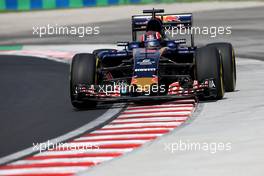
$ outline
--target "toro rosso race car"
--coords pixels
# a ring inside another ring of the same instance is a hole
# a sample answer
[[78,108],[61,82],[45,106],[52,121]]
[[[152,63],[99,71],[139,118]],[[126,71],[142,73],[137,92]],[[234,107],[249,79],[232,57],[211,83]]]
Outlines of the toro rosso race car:
[[172,39],[167,35],[169,31],[179,28],[191,29],[192,25],[192,14],[164,14],[164,9],[153,9],[151,10],[143,10],[144,15],[140,15],[132,16],[132,42],[118,42],[117,46],[122,46],[123,50],[109,49],[102,49],[94,50],[93,53],[84,53],[76,54],[72,60],[70,78],[70,92],[72,105],[77,108],[90,107],[94,107],[97,102],[111,102],[138,101],[143,102],[157,100],[170,100],[180,98],[198,97],[204,99],[213,99],[217,100],[223,98],[225,91],[230,92],[235,90],[236,82],[236,70],[234,50],[230,43],[213,43],[199,48],[194,45],[194,38],[192,34],[190,36],[190,44],[187,46],[187,39]]

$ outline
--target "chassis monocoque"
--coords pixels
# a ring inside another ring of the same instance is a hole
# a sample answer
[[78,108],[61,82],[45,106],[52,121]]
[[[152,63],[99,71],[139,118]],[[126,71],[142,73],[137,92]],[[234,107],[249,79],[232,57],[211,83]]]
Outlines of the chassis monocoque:
[[[180,98],[195,97],[206,99],[219,99],[223,98],[225,91],[234,91],[236,83],[236,70],[234,50],[230,43],[213,43],[199,48],[194,45],[194,38],[191,34],[191,45],[187,47],[185,39],[178,39],[170,40],[165,34],[164,30],[172,29],[175,27],[181,27],[190,28],[192,25],[192,14],[163,14],[164,10],[161,9],[143,10],[144,13],[151,13],[151,15],[138,15],[132,17],[132,42],[119,42],[117,46],[124,46],[123,50],[109,49],[100,49],[96,50],[92,53],[84,53],[76,54],[73,58],[71,66],[70,87],[71,100],[74,107],[79,108],[95,106],[97,101],[139,101],[168,100]],[[160,47],[149,48],[142,42],[137,40],[137,31],[153,31],[160,32],[164,38],[160,43]]]

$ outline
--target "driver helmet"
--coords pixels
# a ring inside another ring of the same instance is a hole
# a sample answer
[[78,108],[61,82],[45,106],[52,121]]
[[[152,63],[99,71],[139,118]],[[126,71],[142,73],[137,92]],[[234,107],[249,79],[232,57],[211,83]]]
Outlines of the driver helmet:
[[145,47],[150,48],[156,48],[160,47],[161,35],[159,32],[149,31],[147,32],[141,36],[141,42],[145,44]]

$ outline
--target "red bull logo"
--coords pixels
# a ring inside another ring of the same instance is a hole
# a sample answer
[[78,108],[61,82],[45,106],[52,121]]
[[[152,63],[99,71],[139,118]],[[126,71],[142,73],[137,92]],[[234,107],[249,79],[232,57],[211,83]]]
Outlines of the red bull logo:
[[168,16],[163,16],[163,22],[175,22],[180,21],[178,16],[172,15],[166,15]]

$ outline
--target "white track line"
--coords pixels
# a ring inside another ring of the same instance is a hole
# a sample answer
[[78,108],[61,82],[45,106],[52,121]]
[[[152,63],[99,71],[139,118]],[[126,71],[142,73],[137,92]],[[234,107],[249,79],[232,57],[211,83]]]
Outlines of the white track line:
[[146,132],[152,130],[171,130],[175,128],[171,128],[165,127],[163,128],[150,128],[134,129],[128,129],[116,130],[118,129],[111,130],[113,129],[105,130],[98,130],[94,132],[90,133],[92,134],[95,133],[99,134],[101,133],[105,133],[120,132]]
[[[160,123],[155,121],[168,121],[172,120],[170,121],[175,120],[185,120],[189,117],[185,116],[187,117],[160,117],[146,118],[130,119],[125,119],[115,120],[111,123],[124,122],[142,122],[151,121],[153,123]],[[183,122],[177,122],[180,124]]]
[[125,153],[129,152],[133,150],[133,148],[128,148],[124,149],[100,149],[84,150],[76,150],[60,151],[49,151],[41,153],[36,154],[35,156],[44,156],[61,155],[78,154],[93,153],[99,153],[97,154],[104,153]]
[[153,126],[151,127],[161,126],[165,126],[163,127],[170,126],[175,126],[179,125],[179,122],[156,122],[154,123],[143,123],[127,124],[118,124],[112,125],[110,124],[103,127],[102,129],[120,128],[131,127],[140,127],[145,128],[143,127],[148,127]]
[[133,117],[142,116],[148,116],[167,115],[165,116],[174,115],[189,115],[191,111],[184,111],[180,112],[158,112],[154,113],[156,112],[151,113],[135,114],[122,114],[119,116],[119,120],[121,118]]
[[77,141],[83,140],[98,139],[103,139],[101,140],[105,139],[114,138],[112,139],[117,138],[125,138],[140,137],[157,137],[163,135],[161,134],[126,134],[120,135],[121,134],[117,135],[109,135],[97,136],[93,136],[81,137],[74,140]]
[[12,169],[0,170],[0,175],[5,175],[5,176],[13,174],[12,175],[18,174],[16,175],[23,174],[33,174],[40,173],[44,175],[44,174],[55,173],[55,174],[58,173],[76,173],[84,170],[87,169],[87,166],[72,166],[68,167],[47,167],[41,168],[43,167],[30,168],[26,168]]
[[131,113],[144,112],[146,113],[155,111],[160,112],[165,112],[171,110],[176,110],[174,111],[181,110],[189,111],[193,110],[193,107],[183,107],[185,108],[181,107],[168,107],[170,108],[166,108],[158,109],[159,110],[155,109],[154,110],[152,109],[146,109],[142,108],[144,109],[139,109],[135,110],[131,109],[124,111],[127,113]]
[[163,108],[170,108],[177,107],[175,108],[179,107],[183,107],[184,108],[189,107],[193,107],[193,104],[161,104],[163,105],[159,105],[143,106],[132,106],[127,108],[127,110],[143,109],[147,109],[152,108],[150,109]]
[[59,158],[53,159],[37,160],[23,160],[17,161],[9,165],[15,165],[28,164],[32,164],[49,163],[58,163],[56,162],[63,163],[70,163],[87,162],[92,162],[96,164],[100,162],[101,162],[113,159],[115,157],[84,157],[80,158]]
[[112,140],[114,141],[107,141],[91,142],[82,142],[76,143],[70,142],[72,143],[66,143],[65,147],[72,147],[72,148],[76,146],[77,147],[83,147],[96,146],[110,144],[142,144],[146,142],[148,140],[130,140],[124,141],[126,140],[122,141],[116,141]]

